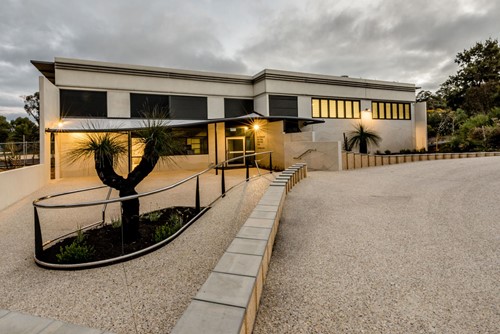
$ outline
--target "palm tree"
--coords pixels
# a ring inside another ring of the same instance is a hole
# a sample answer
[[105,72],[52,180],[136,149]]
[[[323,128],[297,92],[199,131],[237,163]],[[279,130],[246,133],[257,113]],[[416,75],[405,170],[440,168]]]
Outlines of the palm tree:
[[355,130],[348,133],[352,137],[348,141],[349,147],[359,146],[359,152],[367,154],[368,150],[368,145],[371,144],[377,146],[381,140],[381,137],[375,132],[370,130],[365,127],[360,123],[355,126]]
[[[101,181],[106,185],[119,191],[119,196],[124,197],[138,194],[134,188],[148,175],[152,172],[160,157],[182,153],[179,143],[174,139],[172,131],[158,113],[153,112],[145,121],[144,127],[136,132],[144,147],[140,163],[124,178],[116,173],[115,168],[121,155],[127,152],[126,143],[120,139],[120,134],[115,132],[97,133],[88,133],[85,139],[77,143],[76,147],[69,152],[70,161],[75,161],[84,158],[94,158],[96,172]],[[121,215],[125,242],[135,241],[138,236],[140,203],[138,198],[122,201],[121,206],[122,210]]]

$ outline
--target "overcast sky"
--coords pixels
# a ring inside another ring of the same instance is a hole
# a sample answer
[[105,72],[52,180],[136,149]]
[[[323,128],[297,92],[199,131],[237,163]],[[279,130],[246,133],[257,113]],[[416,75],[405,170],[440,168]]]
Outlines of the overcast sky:
[[500,1],[496,0],[317,0],[313,1],[299,0],[114,0],[0,0],[0,114],[12,118],[25,115],[21,96],[31,94],[38,90],[38,71],[30,64],[30,60],[54,61],[54,57],[62,57],[253,75],[265,68],[414,83],[426,90],[434,90],[457,69],[453,61],[456,53],[469,48],[479,41],[500,37]]

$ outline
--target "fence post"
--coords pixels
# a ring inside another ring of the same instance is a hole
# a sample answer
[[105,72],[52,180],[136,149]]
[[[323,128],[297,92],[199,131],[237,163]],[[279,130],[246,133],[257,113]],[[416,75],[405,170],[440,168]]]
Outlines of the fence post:
[[34,226],[35,246],[35,255],[38,260],[42,256],[43,250],[43,246],[41,230],[38,212],[36,207],[34,207]]
[[269,153],[270,157],[270,173],[272,174],[273,169],[272,160],[272,152]]
[[246,180],[248,183],[249,179],[249,165],[250,164],[246,163]]
[[225,174],[224,163],[221,168],[221,193],[222,193],[221,197],[225,197]]
[[196,211],[198,212],[202,211],[200,209],[200,200],[199,183],[199,176],[197,176],[196,181],[196,188],[195,203]]

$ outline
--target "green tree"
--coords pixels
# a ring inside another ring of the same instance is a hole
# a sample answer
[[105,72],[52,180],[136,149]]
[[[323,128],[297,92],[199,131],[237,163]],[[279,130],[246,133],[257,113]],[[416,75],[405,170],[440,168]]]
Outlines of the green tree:
[[27,113],[34,118],[38,126],[40,124],[39,115],[39,111],[40,107],[39,102],[39,92],[35,92],[33,95],[23,96],[22,97],[24,100],[24,108]]
[[11,122],[12,132],[9,140],[16,142],[20,142],[24,140],[29,141],[39,141],[39,130],[38,126],[34,123],[27,117],[19,117]]
[[367,154],[368,150],[368,145],[372,144],[373,145],[378,146],[380,141],[381,141],[381,137],[375,132],[370,130],[365,127],[360,123],[355,126],[355,130],[350,132],[349,135],[351,136],[348,142],[349,147],[359,146],[359,152]]
[[430,110],[443,109],[447,108],[446,101],[444,97],[441,94],[437,93],[433,93],[430,91],[421,90],[417,95],[416,98],[416,102],[426,102],[427,104],[427,109]]
[[[146,176],[150,174],[161,157],[181,153],[181,148],[173,136],[173,132],[162,119],[166,119],[159,112],[152,112],[151,117],[146,120],[143,129],[136,132],[143,145],[143,154],[140,162],[125,178],[117,174],[115,170],[119,157],[127,151],[126,143],[120,139],[118,133],[91,133],[70,152],[70,160],[74,161],[84,158],[93,158],[97,175],[104,184],[119,191],[119,196],[124,197],[138,194],[135,188]],[[122,221],[125,241],[130,242],[136,239],[138,235],[140,202],[138,198],[122,201]]]
[[444,97],[448,105],[454,109],[461,108],[465,109],[468,115],[473,115],[477,113],[486,113],[494,106],[499,106],[500,100],[500,46],[497,39],[489,39],[483,42],[479,42],[471,48],[457,54],[455,61],[459,67],[457,74],[449,77],[442,85],[438,93]]
[[7,120],[5,116],[0,116],[0,143],[3,143],[8,141],[9,136],[11,132],[12,127],[10,123]]

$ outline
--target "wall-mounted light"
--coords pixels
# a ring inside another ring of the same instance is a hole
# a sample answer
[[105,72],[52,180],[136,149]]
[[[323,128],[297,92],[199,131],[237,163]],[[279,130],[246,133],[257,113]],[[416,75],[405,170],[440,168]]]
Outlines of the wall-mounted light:
[[57,123],[58,128],[62,128],[64,124],[62,120],[59,120],[58,125]]
[[366,108],[365,110],[361,111],[361,119],[364,120],[372,120],[372,113],[370,109]]
[[260,128],[259,124],[254,124],[253,127],[254,130],[256,131],[260,129]]

